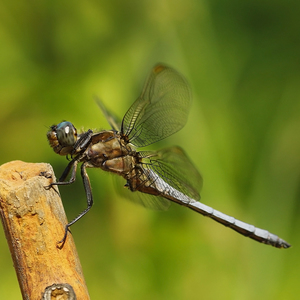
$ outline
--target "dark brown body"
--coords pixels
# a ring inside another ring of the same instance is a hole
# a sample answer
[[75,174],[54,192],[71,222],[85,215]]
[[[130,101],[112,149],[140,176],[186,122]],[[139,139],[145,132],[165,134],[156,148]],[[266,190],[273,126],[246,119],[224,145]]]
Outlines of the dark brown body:
[[145,174],[145,170],[141,170],[141,165],[142,159],[139,154],[130,144],[126,144],[122,138],[120,133],[112,130],[108,131],[104,131],[94,134],[91,139],[91,143],[80,160],[86,162],[86,167],[91,168],[100,168],[105,171],[111,172],[121,176],[127,181],[126,186],[132,191],[139,191],[153,195],[161,195],[161,192],[156,187],[153,181],[150,177]]

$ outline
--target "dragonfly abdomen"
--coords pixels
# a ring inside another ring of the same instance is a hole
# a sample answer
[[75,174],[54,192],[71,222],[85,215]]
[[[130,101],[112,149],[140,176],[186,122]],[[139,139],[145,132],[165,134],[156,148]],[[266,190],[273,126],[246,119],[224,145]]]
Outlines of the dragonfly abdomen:
[[195,211],[202,214],[202,215],[207,216],[224,225],[231,228],[236,231],[243,235],[262,243],[271,245],[278,248],[288,248],[291,246],[287,242],[277,236],[277,235],[273,234],[266,230],[258,228],[253,225],[243,222],[216,210],[204,204],[194,200],[186,205],[186,206]]
[[243,222],[223,213],[212,208],[188,196],[175,188],[171,186],[154,172],[152,170],[148,170],[148,177],[153,179],[152,185],[156,188],[155,189],[161,192],[160,196],[168,199],[174,202],[187,207],[224,225],[231,228],[237,232],[252,239],[265,244],[271,245],[278,248],[289,248],[290,244],[278,237],[278,236],[271,233],[266,230],[261,229],[247,223]]

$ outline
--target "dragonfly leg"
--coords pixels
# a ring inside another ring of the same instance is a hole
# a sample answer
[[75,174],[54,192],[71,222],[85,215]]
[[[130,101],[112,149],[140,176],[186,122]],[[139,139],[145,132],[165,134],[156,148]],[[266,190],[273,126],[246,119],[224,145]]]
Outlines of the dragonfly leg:
[[81,152],[81,151],[86,149],[89,145],[91,140],[92,134],[93,136],[93,131],[89,129],[88,131],[82,134],[81,133],[80,139],[78,139],[74,146],[74,148],[72,154],[76,153],[77,152]]
[[[46,187],[48,189],[52,187],[54,185],[68,185],[73,183],[76,179],[76,173],[77,169],[78,161],[74,159],[68,165],[64,171],[58,182],[54,182],[50,184],[50,185]],[[71,176],[69,180],[67,181],[65,181],[65,180],[70,172],[72,170]]]
[[[58,182],[53,182],[47,186],[43,187],[47,190],[48,190],[55,185],[66,185],[70,184],[74,182],[76,178],[76,174],[77,166],[78,162],[72,161],[68,164],[67,168],[64,171]],[[64,182],[64,181],[68,175],[72,168],[73,168],[70,180],[66,182]]]
[[[65,232],[63,237],[62,240],[58,241],[57,244],[60,245],[59,248],[62,248],[66,240],[68,233],[70,225],[71,226],[86,214],[91,208],[93,204],[93,199],[90,182],[88,175],[86,171],[86,163],[83,163],[81,167],[81,175],[83,182],[86,194],[87,200],[87,208],[83,211],[74,219],[65,226]],[[75,166],[74,164],[74,168],[76,168]],[[77,162],[76,165],[77,167]],[[73,170],[72,173],[73,175]],[[76,170],[75,173],[76,175]]]

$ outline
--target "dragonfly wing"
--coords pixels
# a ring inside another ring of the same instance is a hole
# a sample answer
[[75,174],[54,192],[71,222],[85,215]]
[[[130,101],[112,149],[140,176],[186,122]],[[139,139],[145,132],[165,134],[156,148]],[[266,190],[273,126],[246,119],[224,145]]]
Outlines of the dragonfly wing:
[[144,174],[148,174],[149,180],[153,181],[153,185],[158,184],[162,190],[164,189],[169,189],[170,186],[185,195],[198,201],[200,200],[200,196],[199,191],[201,190],[203,183],[202,177],[184,152],[180,147],[173,147],[155,151],[143,151],[139,152],[142,158],[142,169],[144,170]]
[[102,112],[112,129],[118,131],[119,133],[121,126],[121,120],[112,113],[106,108],[101,100],[97,97],[95,97],[95,100],[97,104],[100,108]]
[[122,121],[121,132],[129,142],[137,147],[143,147],[165,138],[173,134],[182,128],[186,123],[191,102],[191,94],[190,89],[186,81],[182,75],[170,67],[163,65],[158,65],[153,68],[151,73],[145,84],[142,92],[140,96],[133,104],[126,113]]
[[[150,195],[145,193],[137,192],[138,193],[133,192],[132,194],[132,191],[129,199],[133,202],[140,205],[153,210],[164,210],[162,211],[168,210],[172,202],[162,197]],[[128,192],[130,192],[129,189]]]
[[130,201],[136,204],[141,205],[147,208],[154,210],[167,210],[171,204],[171,201],[168,200],[162,197],[159,197],[139,192],[133,192],[126,188],[121,189],[122,183],[124,184],[124,180],[123,178],[118,176],[114,176],[114,180],[116,187],[116,189],[121,196]]

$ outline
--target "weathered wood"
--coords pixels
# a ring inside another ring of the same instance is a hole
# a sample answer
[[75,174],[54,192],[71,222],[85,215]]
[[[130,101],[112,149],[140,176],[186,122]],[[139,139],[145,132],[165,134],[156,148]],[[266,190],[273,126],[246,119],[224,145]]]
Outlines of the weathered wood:
[[[88,293],[74,242],[71,234],[69,234],[63,248],[59,249],[56,244],[64,234],[64,226],[68,224],[57,188],[44,189],[55,179],[51,165],[42,163],[26,163],[19,161],[14,161],[0,166],[0,212],[3,226],[14,264],[23,298],[32,300],[43,299],[89,299]],[[72,298],[72,288],[76,296]]]

